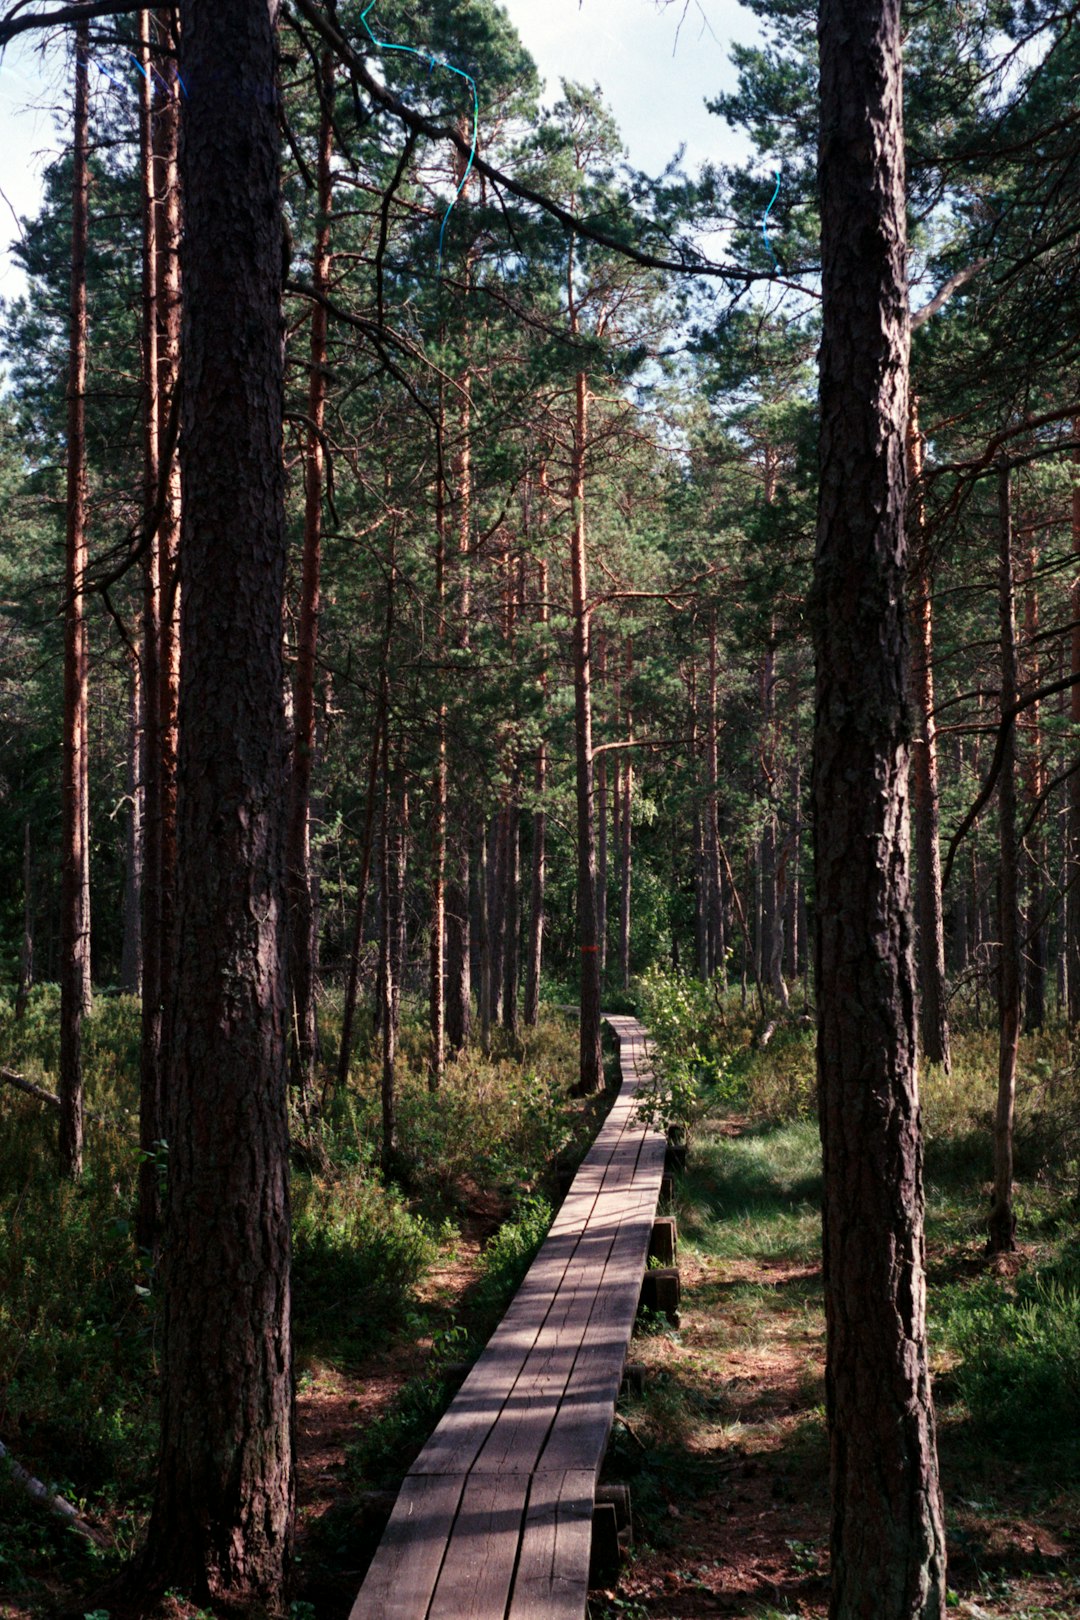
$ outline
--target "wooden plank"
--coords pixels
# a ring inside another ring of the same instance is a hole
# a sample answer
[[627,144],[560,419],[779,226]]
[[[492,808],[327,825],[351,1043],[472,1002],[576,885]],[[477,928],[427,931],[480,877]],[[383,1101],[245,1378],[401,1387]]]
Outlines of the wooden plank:
[[464,1477],[406,1476],[389,1522],[350,1614],[349,1620],[423,1620],[436,1587],[447,1544],[466,1483]]
[[[480,1477],[473,1475],[467,1481],[434,1596],[427,1614],[429,1620],[502,1620],[506,1610],[518,1554],[529,1484],[528,1476]],[[422,1612],[411,1619],[421,1620]]]
[[584,1468],[598,1468],[606,1447],[637,1305],[655,1204],[645,1201],[636,1217],[623,1224],[613,1249],[586,1333],[539,1464],[540,1469],[555,1472]]
[[583,1620],[586,1608],[596,1476],[588,1470],[538,1474],[533,1478],[520,1548],[519,1561],[509,1609],[509,1620]]

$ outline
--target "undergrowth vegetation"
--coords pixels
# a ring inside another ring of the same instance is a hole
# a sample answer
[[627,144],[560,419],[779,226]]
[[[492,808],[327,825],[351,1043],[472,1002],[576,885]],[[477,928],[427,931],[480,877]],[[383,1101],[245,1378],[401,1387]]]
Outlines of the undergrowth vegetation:
[[[992,1160],[991,1134],[997,1082],[997,1033],[962,1027],[953,1030],[951,1074],[925,1065],[920,1079],[925,1130],[930,1333],[950,1534],[961,1572],[976,1549],[978,1601],[1004,1601],[1006,1614],[1051,1612],[1024,1606],[1018,1572],[993,1583],[987,1573],[1018,1515],[1031,1515],[1067,1548],[1080,1510],[1080,1244],[1076,1238],[1080,1167],[1080,1059],[1061,1028],[1022,1038],[1018,1076],[1015,1151],[1019,1252],[1008,1265],[990,1263],[984,1253]],[[642,1015],[655,1035],[661,1072],[685,1081],[694,1147],[678,1193],[680,1235],[706,1273],[697,1297],[723,1324],[703,1330],[717,1358],[699,1384],[696,1355],[680,1389],[669,1386],[660,1406],[682,1403],[685,1412],[630,1413],[632,1421],[668,1432],[692,1415],[700,1449],[703,1430],[720,1417],[731,1444],[744,1432],[746,1399],[731,1383],[731,1356],[777,1353],[778,1333],[794,1366],[809,1327],[820,1336],[820,1149],[816,1116],[814,1030],[797,1013],[780,1018],[764,1051],[755,1044],[760,1020],[735,995],[655,971],[637,986]],[[821,1398],[819,1379],[807,1372],[805,1412],[809,1420]],[[1062,1564],[1062,1579],[1073,1593],[1076,1582]],[[1047,1565],[1027,1552],[1029,1571]],[[726,1280],[714,1285],[712,1267]]]
[[[407,1395],[394,1433],[373,1434],[370,1453],[398,1459],[410,1434],[429,1430],[443,1393],[441,1372],[448,1360],[471,1352],[470,1334],[426,1314],[423,1281],[442,1252],[452,1251],[477,1199],[506,1214],[483,1254],[475,1313],[478,1323],[498,1316],[547,1230],[556,1160],[580,1155],[596,1123],[588,1107],[569,1096],[577,1071],[577,1032],[561,1018],[547,1016],[517,1044],[493,1030],[492,1050],[448,1065],[444,1085],[434,1096],[427,1087],[424,1022],[403,1011],[399,1080],[400,1183],[388,1186],[379,1171],[379,1069],[367,1050],[371,1032],[362,1027],[346,1093],[331,1094],[313,1126],[295,1122],[298,1152],[292,1178],[294,1339],[300,1367],[317,1361],[346,1369],[400,1339],[433,1338],[432,1369]],[[86,1170],[78,1185],[63,1183],[55,1171],[56,1112],[46,1104],[0,1084],[0,1439],[14,1457],[108,1528],[114,1558],[132,1551],[146,1506],[155,1454],[161,1325],[159,1289],[150,1256],[136,1250],[133,1222],[139,1157],[137,1134],[139,1007],[135,999],[101,995],[85,1025],[84,1064],[88,1116]],[[103,1556],[53,1520],[4,1478],[0,1509],[0,1591],[41,1593],[45,1571],[90,1577]],[[36,987],[21,1021],[0,1002],[0,1063],[49,1091],[56,1086],[58,999],[54,986]],[[326,1050],[337,1048],[337,1010],[331,1002],[324,1010]]]

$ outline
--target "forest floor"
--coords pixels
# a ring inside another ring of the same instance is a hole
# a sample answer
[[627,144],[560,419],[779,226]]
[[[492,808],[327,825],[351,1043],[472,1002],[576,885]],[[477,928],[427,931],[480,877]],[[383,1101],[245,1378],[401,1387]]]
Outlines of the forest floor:
[[[706,1095],[691,1132],[689,1163],[674,1192],[684,1301],[678,1329],[661,1318],[640,1321],[630,1356],[646,1367],[643,1391],[619,1403],[605,1474],[631,1488],[635,1537],[616,1586],[590,1595],[590,1620],[811,1620],[828,1610],[828,1463],[824,1416],[819,1143],[808,1105],[813,1041],[798,1030],[778,1035],[768,1054],[738,1056],[726,1083]],[[993,1055],[985,1035],[960,1042],[952,1082],[928,1076],[928,1256],[936,1399],[949,1546],[949,1608],[978,1620],[1063,1620],[1080,1616],[1080,1258],[1075,1211],[1077,1085],[1069,1052],[1053,1039],[1026,1044],[1021,1070],[1017,1197],[1022,1248],[995,1268],[981,1254]],[[363,1341],[338,1331],[350,1298],[338,1267],[368,1290],[383,1271],[355,1271],[357,1234],[371,1227],[370,1182],[340,1180],[333,1198],[313,1180],[301,1215],[298,1281],[308,1326],[298,1352],[298,1541],[289,1620],[345,1620],[383,1526],[372,1491],[394,1489],[455,1384],[455,1364],[483,1342],[543,1229],[542,1178],[513,1167],[596,1126],[578,1111],[551,1113],[526,1068],[522,1080],[471,1074],[440,1105],[439,1175],[446,1153],[457,1152],[454,1218],[428,1210],[422,1265],[410,1214],[390,1211],[377,1255],[415,1270],[396,1317]],[[55,1183],[41,1186],[42,1209],[55,1212],[52,1230],[33,1203],[43,1144],[28,1130],[29,1108],[18,1102],[0,1124],[0,1168],[21,1192],[0,1226],[0,1350],[7,1354],[5,1439],[74,1496],[94,1468],[105,1483],[84,1504],[108,1545],[98,1554],[0,1479],[0,1620],[71,1613],[107,1620],[91,1594],[136,1547],[146,1513],[153,1401],[132,1398],[149,1387],[155,1343],[154,1313],[141,1318],[120,1288],[131,1254],[115,1208],[123,1174],[110,1161],[80,1195],[58,1205]],[[319,1271],[310,1233],[331,1214],[349,1240]],[[576,1042],[549,1031],[551,1063],[572,1071]],[[190,1604],[170,1595],[159,1620],[209,1620]],[[483,1136],[510,1107],[520,1121],[513,1141]],[[427,1141],[426,1087],[418,1081],[413,1127],[417,1142]],[[44,1469],[67,1446],[83,1472]],[[465,1112],[465,1096],[485,1099],[483,1116]],[[486,1181],[480,1159],[502,1164]]]
[[[824,1329],[821,1290],[817,1128],[806,1121],[777,1125],[724,1113],[698,1122],[690,1164],[675,1193],[683,1303],[677,1330],[660,1318],[640,1324],[630,1355],[647,1369],[644,1393],[621,1401],[604,1477],[631,1486],[635,1542],[616,1587],[591,1594],[589,1620],[779,1620],[825,1616],[828,1602],[828,1460],[824,1416]],[[991,1445],[950,1392],[949,1355],[941,1354],[937,1387],[941,1461],[948,1523],[950,1607],[977,1620],[1059,1620],[1080,1615],[1080,1487],[1072,1453],[1059,1457],[1059,1478],[1040,1448]],[[379,1532],[348,1516],[347,1456],[355,1423],[417,1371],[414,1347],[391,1369],[382,1357],[347,1390],[321,1378],[301,1406],[301,1426],[322,1410],[336,1427],[330,1456],[301,1442],[309,1481],[301,1523],[307,1575],[298,1590],[318,1620],[344,1618]],[[933,1283],[967,1288],[988,1276],[978,1234],[952,1192],[931,1186],[929,1264]],[[430,1285],[465,1316],[474,1256],[462,1249],[454,1266],[435,1270]],[[1031,1243],[1006,1270],[1006,1281],[1039,1258]]]

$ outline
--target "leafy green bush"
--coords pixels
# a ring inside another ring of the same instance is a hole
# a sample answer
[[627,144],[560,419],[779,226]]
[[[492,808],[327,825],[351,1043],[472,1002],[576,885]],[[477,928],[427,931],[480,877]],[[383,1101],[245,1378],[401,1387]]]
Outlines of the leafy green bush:
[[1080,1267],[1073,1258],[1048,1271],[1020,1276],[1013,1294],[994,1278],[982,1278],[975,1286],[951,1291],[942,1304],[942,1335],[946,1344],[960,1359],[953,1376],[956,1389],[977,1425],[1014,1441],[1035,1442],[1077,1433],[1080,1422]]
[[356,1353],[374,1343],[405,1316],[413,1300],[414,1288],[434,1258],[436,1244],[424,1223],[407,1210],[401,1196],[358,1171],[336,1182],[298,1175],[293,1188],[293,1298],[297,1337],[301,1344],[331,1340]]
[[642,1017],[652,1037],[654,1084],[642,1102],[641,1114],[652,1123],[665,1127],[689,1124],[700,1089],[705,1086],[715,1093],[726,1094],[730,1088],[724,1041],[724,1028],[718,981],[707,983],[653,966],[636,983]]
[[503,1223],[485,1247],[481,1257],[483,1274],[478,1293],[480,1302],[489,1308],[500,1309],[506,1305],[518,1288],[549,1230],[553,1216],[551,1204],[543,1197],[530,1196],[520,1199],[512,1217]]

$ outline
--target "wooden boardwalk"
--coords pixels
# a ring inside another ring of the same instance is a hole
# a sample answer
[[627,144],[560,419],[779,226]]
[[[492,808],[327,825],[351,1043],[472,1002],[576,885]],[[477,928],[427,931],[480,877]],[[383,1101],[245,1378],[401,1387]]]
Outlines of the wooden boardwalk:
[[630,1017],[607,1018],[619,1041],[623,1085],[512,1304],[403,1483],[388,1525],[349,1620],[583,1620],[586,1605],[596,1481],[606,1448],[647,1259],[665,1161],[665,1137],[636,1118],[638,1092],[649,1079],[643,1028]]

